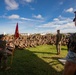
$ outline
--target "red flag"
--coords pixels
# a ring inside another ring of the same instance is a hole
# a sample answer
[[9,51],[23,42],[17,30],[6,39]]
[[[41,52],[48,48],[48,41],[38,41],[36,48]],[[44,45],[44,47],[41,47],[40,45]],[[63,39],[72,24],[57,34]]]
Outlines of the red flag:
[[19,36],[18,24],[19,23],[17,23],[15,31],[15,38],[16,40]]

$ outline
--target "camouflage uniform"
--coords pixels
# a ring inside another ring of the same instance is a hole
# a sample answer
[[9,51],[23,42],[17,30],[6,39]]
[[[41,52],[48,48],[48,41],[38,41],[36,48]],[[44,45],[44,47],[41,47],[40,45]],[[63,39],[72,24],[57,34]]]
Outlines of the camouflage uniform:
[[[63,75],[76,75],[76,33],[75,33],[71,34],[71,36],[69,37],[68,48],[68,53],[66,59],[66,63],[65,63]],[[73,21],[75,22],[75,27],[76,25],[76,11],[73,13],[75,13],[75,17]]]
[[61,48],[61,43],[62,35],[60,33],[56,35],[56,44],[57,54],[60,54]]
[[[4,67],[2,68],[7,69],[7,58],[6,45],[6,41],[3,40],[4,35],[0,35],[0,68]],[[2,65],[3,63],[3,67]]]
[[7,58],[6,45],[6,41],[4,41],[0,40],[0,66],[1,68],[2,61],[3,59],[3,67],[6,68],[7,66],[6,67],[7,63]]
[[63,75],[76,75],[76,33],[75,33],[71,34],[71,36],[69,37],[68,48],[68,53],[66,57],[66,61],[67,60],[65,64],[64,69]]
[[76,64],[76,33],[72,34],[71,34],[70,38],[69,36],[68,48],[69,51],[66,58],[67,61],[70,61]]

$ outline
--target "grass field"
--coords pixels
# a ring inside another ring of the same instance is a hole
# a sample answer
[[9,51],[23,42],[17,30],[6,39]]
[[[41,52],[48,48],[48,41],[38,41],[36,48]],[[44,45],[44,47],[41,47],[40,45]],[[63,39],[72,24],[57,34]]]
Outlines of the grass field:
[[[66,56],[67,52],[67,47],[65,46],[60,47],[62,48],[61,53],[60,55],[56,55],[56,51],[55,46],[47,45],[41,45],[43,46],[38,46],[34,48],[29,48],[22,50],[16,50],[14,54],[13,62],[11,66],[11,69],[7,71],[0,70],[0,75],[61,75],[63,71],[64,67],[58,60],[60,58],[64,58]],[[9,58],[8,65],[9,63],[8,67],[10,64],[10,56]]]

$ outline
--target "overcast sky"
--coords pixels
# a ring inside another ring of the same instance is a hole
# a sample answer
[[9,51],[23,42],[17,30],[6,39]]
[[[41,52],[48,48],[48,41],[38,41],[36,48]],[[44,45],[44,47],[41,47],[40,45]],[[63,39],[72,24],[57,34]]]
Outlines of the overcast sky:
[[75,17],[74,11],[76,11],[76,0],[0,0],[0,33],[4,33],[2,32],[8,33],[10,34],[15,32],[15,29],[17,22],[19,26],[19,33],[55,33],[57,29],[60,29],[62,33],[73,32],[75,32],[76,30],[76,28],[73,21],[74,15]]

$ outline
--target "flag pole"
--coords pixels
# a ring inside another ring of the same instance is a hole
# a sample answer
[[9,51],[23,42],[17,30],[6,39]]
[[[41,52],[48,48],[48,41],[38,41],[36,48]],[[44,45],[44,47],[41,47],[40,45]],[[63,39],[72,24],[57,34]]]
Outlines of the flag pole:
[[[18,24],[17,22],[16,27],[14,36],[13,45],[15,41],[19,36],[19,32],[18,28]],[[13,48],[11,59],[11,65],[12,65],[14,54],[14,50]]]

